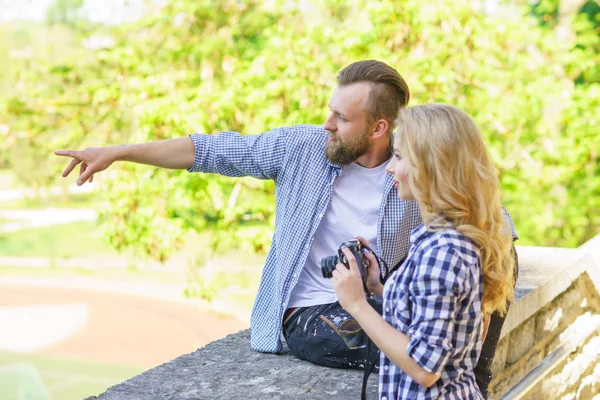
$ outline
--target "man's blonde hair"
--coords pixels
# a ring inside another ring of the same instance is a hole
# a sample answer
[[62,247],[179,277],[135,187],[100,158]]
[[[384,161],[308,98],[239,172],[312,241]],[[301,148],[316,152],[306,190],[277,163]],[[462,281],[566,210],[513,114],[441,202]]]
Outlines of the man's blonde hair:
[[415,198],[418,202],[426,226],[441,216],[454,223],[456,229],[473,240],[480,249],[484,284],[483,312],[487,314],[497,311],[504,315],[514,293],[514,260],[511,253],[512,243],[512,232],[502,212],[498,179],[481,134],[471,117],[457,108],[442,104],[428,104],[401,110],[398,118],[395,145],[403,158],[407,159],[409,167],[409,184]]

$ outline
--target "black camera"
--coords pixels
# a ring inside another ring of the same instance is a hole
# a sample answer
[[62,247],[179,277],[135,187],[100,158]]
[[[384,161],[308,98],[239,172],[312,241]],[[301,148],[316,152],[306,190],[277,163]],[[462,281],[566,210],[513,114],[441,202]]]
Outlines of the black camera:
[[323,277],[328,278],[332,278],[332,273],[335,268],[336,264],[341,263],[349,269],[349,264],[345,254],[342,252],[343,248],[347,248],[351,251],[355,258],[363,281],[365,279],[366,263],[363,253],[363,249],[365,249],[361,242],[356,239],[353,239],[342,244],[338,250],[338,255],[330,256],[321,259],[321,269]]

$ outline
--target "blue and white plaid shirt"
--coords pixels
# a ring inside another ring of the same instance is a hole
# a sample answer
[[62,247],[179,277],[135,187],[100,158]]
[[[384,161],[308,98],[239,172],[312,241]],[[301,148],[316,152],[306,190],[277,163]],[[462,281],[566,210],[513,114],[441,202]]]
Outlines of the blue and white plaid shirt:
[[[342,174],[342,166],[330,162],[323,151],[328,136],[322,126],[306,125],[278,128],[258,135],[243,136],[236,132],[222,132],[217,135],[195,134],[190,135],[195,147],[195,161],[189,172],[215,173],[228,176],[251,176],[261,179],[274,179],[276,186],[276,221],[272,245],[267,257],[251,318],[251,348],[260,352],[279,352],[282,348],[281,342],[282,318],[292,291],[306,262],[314,235],[331,201],[334,180]],[[387,173],[377,224],[377,252],[391,267],[400,262],[408,253],[410,232],[422,222],[416,202],[400,200],[393,186],[393,177]],[[338,249],[331,249],[333,255]]]
[[384,287],[383,317],[392,326],[409,337],[408,354],[415,362],[429,372],[440,374],[440,379],[428,389],[417,383],[381,353],[379,376],[379,394],[381,400],[404,399],[484,399],[477,385],[474,370],[481,352],[483,327],[482,301],[483,297],[483,276],[480,263],[480,253],[473,241],[453,228],[450,222],[439,230],[430,232],[424,224],[413,230],[410,238],[411,246],[407,259],[388,279]]

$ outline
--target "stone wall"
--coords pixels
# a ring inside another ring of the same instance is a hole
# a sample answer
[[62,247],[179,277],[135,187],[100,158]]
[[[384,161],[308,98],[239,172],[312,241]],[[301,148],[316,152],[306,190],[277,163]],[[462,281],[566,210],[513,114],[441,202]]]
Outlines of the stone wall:
[[[102,400],[147,400],[170,399],[184,400],[209,399],[271,399],[275,400],[292,399],[345,399],[360,398],[363,373],[361,371],[324,368],[294,358],[287,350],[280,354],[264,354],[251,351],[249,343],[250,335],[247,329],[212,343],[194,352],[180,357],[111,388],[96,398]],[[369,382],[368,399],[377,399],[377,376],[372,376]],[[88,400],[97,399],[91,396]]]
[[[553,398],[586,399],[598,392],[600,379],[600,268],[600,235],[580,249],[565,249],[517,247],[520,257],[520,273],[517,285],[516,304],[512,306],[506,321],[493,365],[494,379],[491,386],[491,397],[509,399],[515,398],[546,399]],[[248,331],[242,331],[212,343],[203,348],[145,372],[127,381],[112,387],[97,397],[92,396],[88,400],[213,399],[346,399],[359,398],[363,375],[360,371],[323,368],[295,359],[287,350],[278,355],[257,353],[250,350]],[[373,375],[369,381],[368,399],[377,399],[377,378]]]
[[505,399],[590,399],[600,392],[600,286],[600,252],[591,248],[600,249],[600,235],[579,249],[524,249],[525,260],[522,264],[523,280],[520,279],[521,290],[537,281],[537,287],[530,287],[510,312],[506,321],[493,365],[494,378],[490,387],[491,397]]

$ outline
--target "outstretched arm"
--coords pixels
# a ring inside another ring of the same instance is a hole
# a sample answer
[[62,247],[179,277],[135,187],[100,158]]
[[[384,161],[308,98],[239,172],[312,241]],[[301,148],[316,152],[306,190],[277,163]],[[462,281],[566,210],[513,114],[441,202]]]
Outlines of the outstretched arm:
[[171,169],[190,169],[194,163],[195,149],[191,138],[187,136],[182,138],[139,144],[92,148],[87,148],[83,150],[58,150],[54,154],[73,158],[61,176],[67,177],[76,166],[80,165],[79,177],[76,185],[81,185],[87,181],[91,182],[95,173],[103,171],[117,161],[125,161]]

